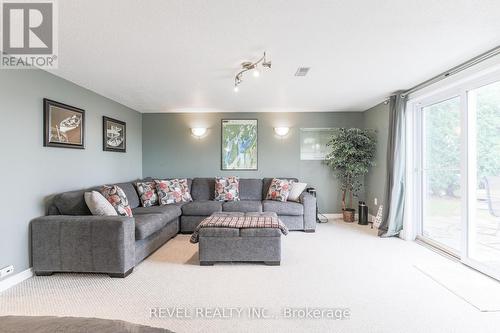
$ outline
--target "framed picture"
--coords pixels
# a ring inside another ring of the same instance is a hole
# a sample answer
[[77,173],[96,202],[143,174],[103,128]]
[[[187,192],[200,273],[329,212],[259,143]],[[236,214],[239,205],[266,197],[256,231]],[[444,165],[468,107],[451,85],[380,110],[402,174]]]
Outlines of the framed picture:
[[126,123],[122,121],[107,117],[103,115],[103,150],[106,151],[121,152],[126,153]]
[[325,160],[326,155],[328,154],[328,150],[327,143],[334,132],[334,128],[300,128],[300,160]]
[[222,119],[221,162],[221,170],[257,170],[258,166],[258,128],[257,119],[238,119],[232,120]]
[[51,147],[73,148],[80,149],[84,149],[85,121],[85,111],[81,109],[47,99],[43,99],[44,107],[44,146]]

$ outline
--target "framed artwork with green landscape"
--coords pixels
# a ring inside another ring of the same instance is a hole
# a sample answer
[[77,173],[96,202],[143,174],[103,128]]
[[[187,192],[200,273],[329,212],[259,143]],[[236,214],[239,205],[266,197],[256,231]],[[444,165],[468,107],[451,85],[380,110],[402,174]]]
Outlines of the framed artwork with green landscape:
[[233,119],[235,120],[222,119],[221,162],[221,170],[257,170],[258,166],[258,153],[257,149],[258,125],[256,119]]

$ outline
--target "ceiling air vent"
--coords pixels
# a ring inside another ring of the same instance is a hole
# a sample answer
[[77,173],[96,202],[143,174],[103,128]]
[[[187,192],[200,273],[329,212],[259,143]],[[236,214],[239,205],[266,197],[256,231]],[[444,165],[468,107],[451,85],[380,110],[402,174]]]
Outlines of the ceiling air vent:
[[310,67],[299,67],[296,72],[295,75],[296,76],[306,76],[310,69]]

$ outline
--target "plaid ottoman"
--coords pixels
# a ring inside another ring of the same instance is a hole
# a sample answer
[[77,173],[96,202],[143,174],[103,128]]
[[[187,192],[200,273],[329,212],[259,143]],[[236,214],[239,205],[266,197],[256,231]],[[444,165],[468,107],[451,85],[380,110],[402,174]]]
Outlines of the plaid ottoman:
[[[199,229],[199,255],[200,265],[212,265],[216,262],[262,262],[268,265],[280,265],[281,257],[281,236],[282,232],[278,227],[252,228],[222,227],[208,227]],[[211,214],[212,216],[229,217],[245,217],[246,220],[257,217],[270,217],[278,219],[275,212],[252,213],[224,212]]]

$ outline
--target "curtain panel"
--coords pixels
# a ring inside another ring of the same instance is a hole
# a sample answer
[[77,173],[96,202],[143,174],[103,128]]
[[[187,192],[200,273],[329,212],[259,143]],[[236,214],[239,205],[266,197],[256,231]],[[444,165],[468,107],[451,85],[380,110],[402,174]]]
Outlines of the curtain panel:
[[387,177],[385,189],[385,207],[382,224],[379,229],[379,236],[386,237],[397,236],[403,228],[403,217],[405,202],[405,188],[406,148],[406,132],[405,128],[406,106],[406,97],[401,91],[390,97],[389,133],[388,134],[387,161]]

